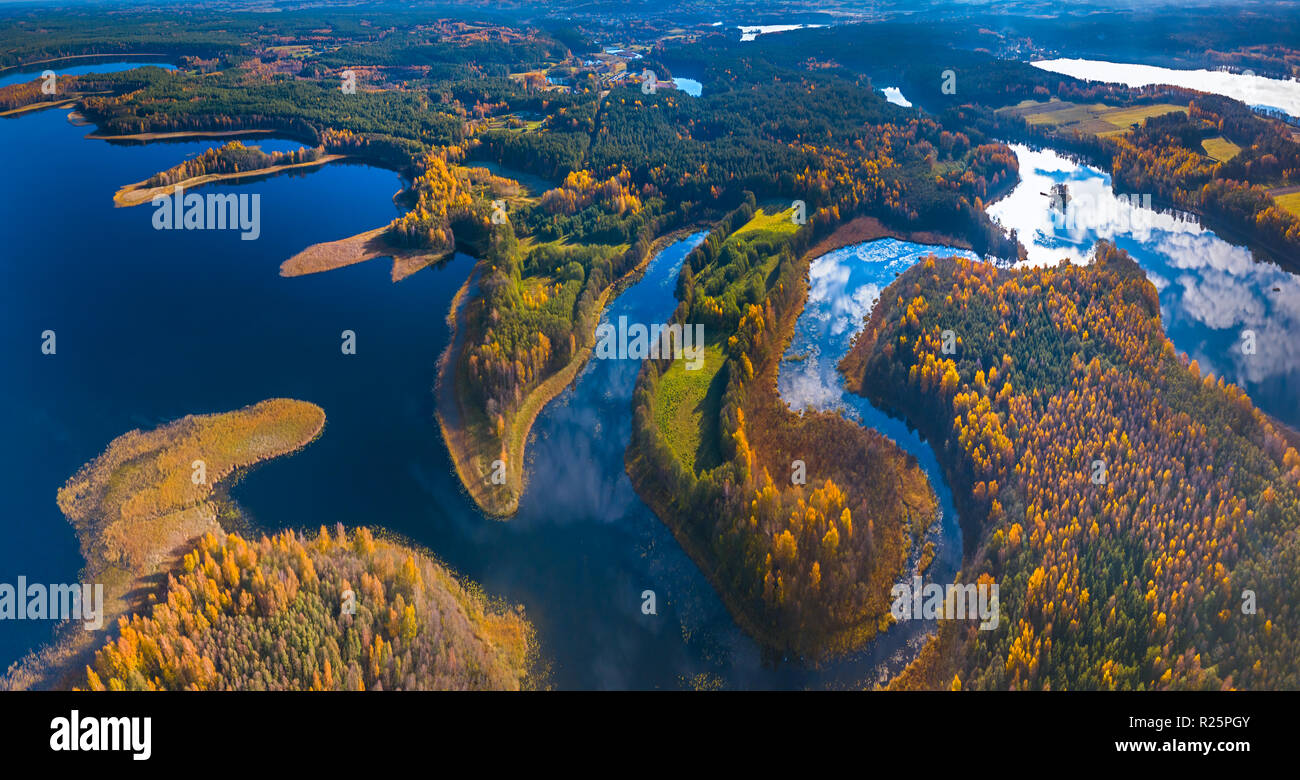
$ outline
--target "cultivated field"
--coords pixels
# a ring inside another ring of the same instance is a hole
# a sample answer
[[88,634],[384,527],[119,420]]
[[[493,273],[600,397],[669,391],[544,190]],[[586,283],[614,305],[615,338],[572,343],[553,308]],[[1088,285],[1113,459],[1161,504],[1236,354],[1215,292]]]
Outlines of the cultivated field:
[[1030,124],[1051,126],[1103,136],[1113,135],[1126,132],[1147,118],[1185,109],[1185,107],[1171,104],[1158,104],[1128,107],[1113,107],[1101,103],[1091,104],[1080,104],[1054,99],[1048,102],[1032,101],[1023,101],[1019,104],[998,109],[1000,113],[1024,117]]

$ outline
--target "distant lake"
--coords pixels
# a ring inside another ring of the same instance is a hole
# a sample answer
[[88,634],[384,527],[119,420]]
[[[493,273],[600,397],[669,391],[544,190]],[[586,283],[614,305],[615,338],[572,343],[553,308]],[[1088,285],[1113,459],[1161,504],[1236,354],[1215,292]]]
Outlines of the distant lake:
[[888,102],[904,107],[912,107],[913,103],[907,100],[903,95],[900,88],[894,87],[883,87],[881,90],[885,96]]
[[0,72],[0,87],[22,82],[38,80],[41,73],[48,69],[59,75],[82,75],[90,73],[113,73],[145,66],[152,66],[175,71],[175,66],[160,60],[154,61],[124,62],[91,61],[86,64],[65,67],[59,62],[23,68],[18,70]]
[[[1113,195],[1110,176],[1095,168],[1079,164],[1051,150],[1039,151],[1013,144],[1019,162],[1021,182],[1010,194],[988,206],[987,213],[1005,227],[1015,229],[1033,264],[1054,264],[1063,258],[1079,264],[1090,261],[1092,247],[1099,238],[1111,239],[1138,262],[1159,293],[1164,328],[1178,350],[1199,361],[1201,368],[1236,384],[1249,394],[1258,407],[1292,426],[1300,427],[1296,388],[1300,387],[1300,278],[1271,263],[1255,261],[1248,249],[1228,242],[1190,216],[1162,213]],[[1057,182],[1066,184],[1076,208],[1070,219],[1052,213],[1046,193]],[[1256,333],[1256,354],[1244,354],[1241,347],[1246,329]]]
[[679,90],[693,97],[698,97],[702,95],[702,83],[694,79],[682,77],[674,77],[673,81]]
[[782,24],[780,25],[742,25],[738,27],[742,33],[741,41],[752,41],[761,35],[804,29],[820,28],[827,25],[815,24]]
[[1146,65],[1079,59],[1055,59],[1032,62],[1033,66],[1048,71],[1087,80],[1124,84],[1130,87],[1139,87],[1158,84],[1188,88],[1238,99],[1250,106],[1265,106],[1279,109],[1293,117],[1300,117],[1300,81],[1277,79],[1253,75],[1206,70],[1182,70]]

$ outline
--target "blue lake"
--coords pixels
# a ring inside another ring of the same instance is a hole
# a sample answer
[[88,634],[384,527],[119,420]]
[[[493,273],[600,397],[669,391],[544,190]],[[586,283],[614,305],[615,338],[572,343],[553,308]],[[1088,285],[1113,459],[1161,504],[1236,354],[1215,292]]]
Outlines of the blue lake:
[[677,76],[673,80],[679,90],[693,97],[698,97],[702,95],[703,86],[701,82],[695,79],[685,77]]
[[899,87],[882,87],[881,91],[885,96],[888,102],[907,108],[913,107],[913,103],[907,100]]
[[1241,73],[1201,69],[1176,69],[1140,64],[1064,58],[1030,62],[1033,67],[1086,80],[1125,84],[1130,87],[1140,87],[1159,84],[1175,86],[1232,97],[1249,105],[1272,107],[1295,117],[1300,117],[1300,80],[1263,77],[1248,71]]

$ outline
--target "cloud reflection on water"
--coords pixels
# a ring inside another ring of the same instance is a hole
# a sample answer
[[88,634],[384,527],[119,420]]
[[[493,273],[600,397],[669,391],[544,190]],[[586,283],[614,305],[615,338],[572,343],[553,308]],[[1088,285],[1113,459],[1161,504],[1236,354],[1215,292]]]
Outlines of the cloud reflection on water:
[[[1011,145],[1020,162],[1021,183],[1008,196],[990,205],[987,211],[998,223],[1015,230],[1028,252],[1028,265],[1052,265],[1064,258],[1076,263],[1087,263],[1097,239],[1111,239],[1138,261],[1158,290],[1167,332],[1178,348],[1201,361],[1202,366],[1242,386],[1263,409],[1292,424],[1300,424],[1300,411],[1285,389],[1300,386],[1300,279],[1275,265],[1255,261],[1248,249],[1227,242],[1189,218],[1142,208],[1111,192],[1111,178],[1097,169],[1074,162],[1050,150],[1037,151],[1021,145]],[[1077,197],[1089,205],[1090,217],[1068,225],[1052,215],[1046,193],[1058,181],[1067,184],[1071,201]],[[1257,352],[1249,356],[1240,349],[1243,330],[1255,331]]]

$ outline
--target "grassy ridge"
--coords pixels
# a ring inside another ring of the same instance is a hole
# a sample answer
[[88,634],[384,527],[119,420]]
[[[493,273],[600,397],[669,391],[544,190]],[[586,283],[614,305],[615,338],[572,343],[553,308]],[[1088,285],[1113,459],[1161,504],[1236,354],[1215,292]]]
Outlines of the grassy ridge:
[[154,570],[166,561],[178,545],[215,527],[217,510],[211,501],[214,487],[238,470],[295,451],[312,441],[324,428],[325,414],[318,405],[287,399],[271,399],[233,412],[209,415],[191,415],[151,431],[133,431],[116,438],[103,454],[81,468],[58,493],[58,505],[78,532],[89,575],[123,583]]
[[726,382],[724,352],[715,342],[706,346],[703,366],[697,370],[687,370],[683,362],[674,362],[663,375],[658,386],[655,406],[656,420],[683,467],[697,473],[708,470],[720,464],[722,459],[717,423],[721,410],[721,401]]
[[[57,493],[58,505],[76,531],[85,565],[80,581],[104,585],[104,627],[111,632],[117,617],[147,606],[150,593],[195,539],[209,533],[223,533],[219,520],[224,504],[213,495],[217,487],[240,470],[299,449],[319,435],[325,424],[324,410],[314,404],[288,399],[271,399],[229,413],[188,416],[150,431],[134,430],[116,438],[101,455],[83,466]],[[84,661],[100,635],[73,627],[51,646],[31,654],[12,668],[1,685],[10,688],[45,687],[68,683],[68,672]]]

